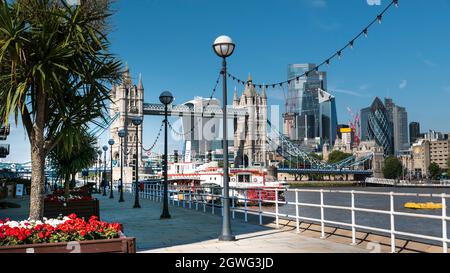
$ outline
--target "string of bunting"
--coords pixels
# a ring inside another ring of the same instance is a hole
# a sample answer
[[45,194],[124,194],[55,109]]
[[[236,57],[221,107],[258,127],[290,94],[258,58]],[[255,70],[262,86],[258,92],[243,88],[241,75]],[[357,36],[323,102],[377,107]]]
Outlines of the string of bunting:
[[[283,85],[288,84],[295,80],[299,80],[304,77],[309,77],[310,74],[314,72],[318,72],[320,68],[325,65],[329,66],[334,58],[341,59],[345,50],[349,48],[353,49],[357,40],[363,36],[368,37],[369,29],[377,22],[381,24],[383,17],[388,10],[393,6],[398,7],[400,2],[397,0],[393,0],[381,13],[377,15],[375,19],[370,22],[361,32],[352,39],[343,47],[335,52],[335,53],[315,67],[314,69],[307,71],[301,75],[297,76],[281,82],[268,84],[256,84],[252,83],[254,88],[259,87],[260,89],[264,87],[267,89],[271,86],[274,90],[276,86],[283,87]],[[248,85],[247,81],[241,79],[235,76],[230,73],[227,73],[227,76],[238,83],[238,84]]]
[[[202,115],[202,119],[204,115],[204,112],[210,105],[215,94],[216,93],[219,82],[220,81],[221,73],[219,73],[218,77],[216,80],[215,85],[210,96],[209,97],[208,103],[203,108]],[[186,136],[192,133],[196,127],[196,126],[194,123],[191,128],[188,132],[181,133],[175,130],[175,129],[169,120],[168,124],[170,128],[173,132],[175,134],[182,137]]]
[[142,143],[140,143],[142,146],[143,151],[148,152],[153,150],[157,143],[162,133],[163,128],[164,124],[164,122],[162,122],[157,136],[155,140],[152,145],[151,145],[149,149],[146,149],[144,148]]

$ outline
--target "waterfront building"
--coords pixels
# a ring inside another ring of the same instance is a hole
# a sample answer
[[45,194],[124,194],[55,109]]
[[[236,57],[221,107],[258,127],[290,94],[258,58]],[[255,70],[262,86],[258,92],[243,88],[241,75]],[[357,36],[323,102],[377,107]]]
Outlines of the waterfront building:
[[411,122],[409,125],[410,143],[412,144],[416,142],[420,137],[421,133],[420,128],[420,123],[418,122]]
[[428,169],[431,163],[435,163],[439,165],[440,168],[444,170],[448,169],[447,160],[450,154],[450,140],[436,140],[421,139],[412,145],[412,166],[413,175],[418,178],[428,177],[429,173]]

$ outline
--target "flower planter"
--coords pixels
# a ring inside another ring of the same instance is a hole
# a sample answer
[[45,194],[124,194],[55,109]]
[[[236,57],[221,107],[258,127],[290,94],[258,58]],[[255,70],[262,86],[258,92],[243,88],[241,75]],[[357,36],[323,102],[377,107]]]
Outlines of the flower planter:
[[102,240],[83,241],[79,242],[61,243],[52,243],[36,244],[12,246],[0,246],[0,253],[136,253],[136,249],[135,238],[129,237],[131,238],[125,238]]
[[56,218],[60,216],[61,213],[64,216],[74,213],[79,217],[83,218],[88,219],[92,216],[100,217],[99,210],[99,200],[96,199],[92,200],[81,200],[64,202],[60,202],[44,201],[44,217],[49,218]]

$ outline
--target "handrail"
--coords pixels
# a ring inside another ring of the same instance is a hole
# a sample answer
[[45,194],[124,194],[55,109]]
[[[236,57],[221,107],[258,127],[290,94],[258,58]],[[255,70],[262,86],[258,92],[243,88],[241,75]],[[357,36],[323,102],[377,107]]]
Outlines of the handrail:
[[[397,236],[401,236],[438,242],[442,244],[442,252],[447,254],[450,240],[447,235],[447,222],[450,218],[447,214],[446,199],[450,198],[450,194],[427,194],[359,191],[322,189],[295,189],[258,187],[250,188],[244,188],[230,187],[230,193],[232,217],[235,218],[235,213],[244,213],[244,222],[248,222],[248,214],[257,215],[261,226],[263,216],[275,218],[277,228],[281,227],[279,221],[281,217],[296,221],[296,231],[300,232],[300,220],[316,222],[320,223],[321,238],[325,238],[325,224],[352,228],[352,244],[356,244],[356,230],[362,230],[391,235],[391,252],[396,252],[396,242]],[[223,196],[223,188],[218,186],[176,186],[170,185],[168,194],[173,206],[177,203],[179,207],[188,205],[188,209],[194,209],[199,211],[202,206],[205,214],[207,206],[214,215],[217,208],[223,210],[221,203]],[[394,206],[396,197],[440,198],[443,206],[441,215],[423,214],[397,211]],[[442,222],[442,237],[396,230],[395,220],[398,216],[412,218],[438,220]],[[355,216],[356,212],[360,212],[390,216],[390,228],[383,228],[358,224]],[[355,200],[357,196],[388,196],[390,205],[387,210],[359,207],[355,206]],[[141,197],[156,201],[162,202],[163,189],[161,184],[149,183],[144,182],[144,192],[141,192]],[[348,223],[328,219],[324,209],[331,209],[351,212],[351,218]],[[328,194],[342,194],[349,195],[350,206],[342,205],[332,205],[326,203]],[[315,203],[308,203],[300,200],[299,193],[319,193],[321,202]],[[300,209],[307,207],[320,209],[320,217],[307,217],[300,214]],[[294,193],[295,201],[279,200],[280,193]],[[295,215],[280,212],[280,206],[295,206]],[[262,197],[262,192],[273,192],[275,200]],[[275,211],[265,210],[263,205],[274,205]],[[130,192],[134,191],[136,187],[127,187]],[[249,197],[249,192],[257,193]],[[252,207],[248,204],[257,204]]]

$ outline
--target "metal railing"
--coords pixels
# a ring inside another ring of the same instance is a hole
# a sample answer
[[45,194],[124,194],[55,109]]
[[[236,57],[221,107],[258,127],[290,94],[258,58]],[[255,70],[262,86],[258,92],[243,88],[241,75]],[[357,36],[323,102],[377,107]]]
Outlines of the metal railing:
[[372,184],[390,186],[400,186],[421,187],[435,187],[450,186],[450,181],[442,180],[438,183],[424,183],[426,182],[419,183],[411,181],[405,180],[397,180],[389,179],[377,178],[369,177],[371,178],[366,178],[365,183]]
[[[230,188],[231,204],[231,215],[234,220],[237,213],[243,213],[244,222],[248,222],[248,215],[256,215],[261,226],[263,222],[263,216],[275,218],[276,227],[280,229],[280,219],[294,220],[296,224],[296,230],[299,234],[301,221],[315,222],[320,224],[321,238],[325,239],[325,225],[343,226],[351,229],[352,245],[356,245],[357,239],[357,231],[367,231],[389,235],[391,242],[391,252],[396,253],[396,239],[400,236],[437,242],[441,244],[443,253],[447,253],[449,240],[447,232],[447,222],[450,218],[447,214],[447,200],[450,196],[446,194],[426,194],[383,192],[369,192],[365,191],[301,189],[259,188],[246,189],[242,188]],[[221,187],[207,186],[194,187],[190,186],[169,186],[169,203],[175,206],[192,209],[206,213],[208,209],[213,215],[220,209],[223,216],[223,209],[221,202],[223,189]],[[441,215],[422,214],[405,212],[401,212],[395,209],[395,197],[408,197],[439,198],[442,203]],[[441,220],[442,232],[441,237],[396,230],[395,225],[398,216],[404,217],[424,219]],[[355,202],[356,196],[382,196],[389,197],[389,209],[385,210],[357,207]],[[382,228],[358,224],[355,217],[357,212],[389,216],[390,228]],[[144,190],[140,192],[140,197],[154,201],[163,202],[163,185],[144,183]],[[326,204],[325,193],[345,194],[349,195],[351,206],[344,206]],[[351,212],[350,223],[326,219],[325,209],[330,209]],[[315,193],[320,195],[320,201],[316,203],[300,202],[299,193]],[[301,208],[313,208],[320,209],[320,218],[303,216],[299,213]],[[295,215],[279,211],[281,206],[295,206]],[[280,199],[281,193],[289,193],[294,194],[295,200],[291,201]],[[263,198],[263,193],[273,192],[271,200]],[[274,211],[267,210],[266,204],[274,206]],[[134,187],[128,186],[127,190],[134,193]],[[251,192],[253,197],[248,196]]]

